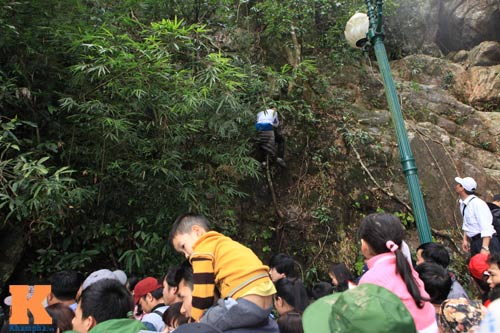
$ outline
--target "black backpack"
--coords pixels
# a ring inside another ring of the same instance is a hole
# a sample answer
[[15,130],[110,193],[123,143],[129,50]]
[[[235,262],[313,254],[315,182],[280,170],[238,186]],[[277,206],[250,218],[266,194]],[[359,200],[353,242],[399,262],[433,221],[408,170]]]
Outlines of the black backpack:
[[496,231],[498,237],[500,238],[500,208],[498,208],[492,211],[493,219],[493,225]]
[[495,204],[489,203],[488,204],[488,205],[490,209],[493,216],[493,226],[496,231],[497,237],[499,237],[500,239],[500,207],[496,206]]

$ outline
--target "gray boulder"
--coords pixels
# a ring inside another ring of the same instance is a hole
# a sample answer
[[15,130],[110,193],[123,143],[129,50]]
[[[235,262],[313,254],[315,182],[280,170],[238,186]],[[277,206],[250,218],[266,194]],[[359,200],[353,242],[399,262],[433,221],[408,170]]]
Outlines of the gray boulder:
[[441,56],[441,49],[437,46],[436,41],[439,25],[439,18],[440,0],[398,0],[396,10],[388,16],[385,26],[386,34],[386,44],[389,52],[398,57],[416,53],[422,53],[434,56]]
[[491,66],[500,64],[500,43],[493,41],[487,41],[480,44],[472,49],[468,56],[468,63],[473,66]]
[[497,0],[444,0],[439,3],[440,8],[439,13],[439,27],[436,41],[442,51],[446,54],[452,51],[456,51],[464,49],[470,49],[484,41],[500,41],[500,2]]
[[[495,41],[500,42],[500,1],[496,0],[396,0],[397,8],[392,11],[388,9],[389,14],[385,25],[386,31],[386,45],[391,56],[400,58],[410,54],[421,53],[437,57],[443,54],[447,55],[462,50],[469,50],[484,41]],[[460,54],[460,63],[463,59],[463,54]]]

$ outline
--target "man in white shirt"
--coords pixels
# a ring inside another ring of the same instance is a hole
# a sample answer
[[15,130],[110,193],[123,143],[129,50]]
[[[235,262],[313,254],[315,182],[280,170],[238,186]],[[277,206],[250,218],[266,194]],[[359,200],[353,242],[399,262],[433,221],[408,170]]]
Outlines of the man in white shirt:
[[284,139],[280,132],[278,114],[275,106],[258,113],[255,126],[257,131],[257,141],[261,150],[265,155],[263,159],[265,165],[268,154],[272,157],[276,157],[276,161],[281,167],[286,167],[286,164],[284,160]]
[[459,204],[460,213],[463,219],[463,236],[462,249],[473,256],[478,253],[483,253],[488,255],[492,252],[496,252],[500,250],[500,244],[497,237],[494,237],[495,231],[492,223],[493,219],[491,212],[486,203],[474,194],[477,187],[477,183],[473,178],[469,177],[461,178],[456,176],[455,180],[456,184],[455,190],[460,196]]

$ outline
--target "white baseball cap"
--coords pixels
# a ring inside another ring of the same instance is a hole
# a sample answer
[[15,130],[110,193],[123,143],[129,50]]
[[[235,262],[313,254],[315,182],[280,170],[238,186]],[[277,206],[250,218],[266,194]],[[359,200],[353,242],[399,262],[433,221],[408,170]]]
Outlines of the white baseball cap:
[[120,283],[124,285],[127,281],[127,277],[125,273],[126,272],[120,271],[122,270],[111,271],[107,269],[101,269],[90,274],[84,281],[82,285],[82,290],[84,290],[91,285],[98,281],[105,279],[111,279],[119,281]]
[[475,191],[477,187],[477,183],[476,182],[473,178],[469,177],[462,178],[458,177],[455,177],[455,181],[460,184],[461,184],[464,189],[470,192],[471,192]]
[[[34,287],[33,285],[29,285],[28,290],[27,299],[30,300],[34,293]],[[4,303],[5,305],[10,306],[12,305],[12,298],[11,296],[7,296],[6,298],[5,296]]]

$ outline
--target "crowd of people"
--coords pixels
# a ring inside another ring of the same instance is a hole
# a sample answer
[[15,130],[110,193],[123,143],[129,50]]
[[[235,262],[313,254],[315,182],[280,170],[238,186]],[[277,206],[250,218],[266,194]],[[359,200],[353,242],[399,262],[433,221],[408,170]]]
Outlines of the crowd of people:
[[[295,272],[296,263],[293,257],[279,252],[265,265],[251,249],[218,232],[211,230],[209,221],[203,215],[189,214],[180,216],[173,224],[169,238],[174,249],[187,259],[180,265],[171,267],[161,279],[150,276],[139,279],[127,276],[124,271],[103,269],[96,271],[85,277],[75,271],[63,271],[53,274],[49,280],[51,291],[45,299],[46,310],[54,323],[43,332],[106,333],[186,332],[279,333],[366,332],[372,333],[401,332],[438,333],[453,332],[500,332],[500,256],[493,209],[500,208],[500,194],[494,197],[490,206],[475,195],[476,183],[471,177],[456,178],[456,190],[459,195],[464,234],[462,248],[471,254],[467,267],[480,295],[480,300],[470,297],[449,267],[451,262],[450,255],[443,243],[432,242],[418,245],[413,259],[405,241],[405,230],[400,220],[394,215],[387,213],[371,213],[360,221],[358,235],[365,264],[362,274],[358,276],[344,263],[332,263],[327,272],[331,281],[321,281],[307,288]],[[18,332],[7,321],[1,332]],[[9,296],[4,301],[9,307],[13,302]]]

